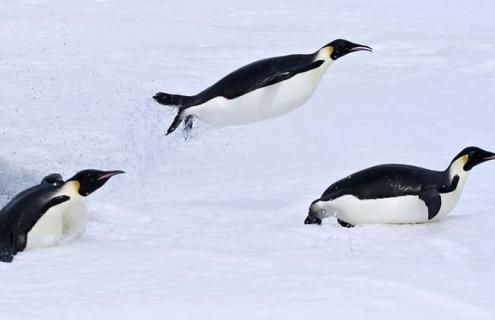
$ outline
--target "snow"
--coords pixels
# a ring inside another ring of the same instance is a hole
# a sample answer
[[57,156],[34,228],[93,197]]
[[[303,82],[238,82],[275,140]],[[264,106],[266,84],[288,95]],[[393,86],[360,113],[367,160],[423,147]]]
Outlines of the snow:
[[[360,169],[383,162],[407,163],[443,170],[455,154],[470,144],[493,150],[493,94],[495,87],[494,3],[490,1],[346,1],[342,0],[270,1],[112,1],[0,0],[0,185],[1,203],[53,171],[68,177],[85,168],[126,170],[86,200],[89,213],[88,229],[81,239],[58,247],[27,251],[17,255],[13,264],[0,264],[0,308],[7,319],[105,319],[111,316],[120,319],[364,319],[493,319],[495,312],[495,228],[493,188],[494,165],[489,162],[473,169],[457,208],[446,221],[421,225],[363,226],[344,230],[331,218],[320,226],[303,224],[309,205],[330,183]],[[311,99],[301,108],[283,117],[246,126],[213,129],[201,124],[195,138],[185,142],[179,132],[164,137],[175,111],[156,104],[150,97],[158,91],[192,95],[234,69],[253,60],[283,54],[311,52],[338,37],[373,47],[374,54],[354,53],[334,63]]]

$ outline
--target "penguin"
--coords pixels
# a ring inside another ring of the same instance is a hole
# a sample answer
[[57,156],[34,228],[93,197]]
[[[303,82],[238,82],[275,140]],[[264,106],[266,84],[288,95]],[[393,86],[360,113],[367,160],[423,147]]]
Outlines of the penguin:
[[334,61],[350,53],[360,51],[373,51],[370,47],[341,39],[337,39],[329,43],[314,53],[308,54],[296,54],[269,58],[257,61],[244,66],[234,71],[198,94],[193,96],[178,95],[159,92],[152,97],[160,104],[178,107],[178,113],[167,131],[166,135],[172,133],[181,123],[185,118],[185,130],[191,130],[194,117],[212,125],[218,127],[246,124],[277,117],[292,111],[306,102],[314,92],[323,75]]
[[123,171],[103,171],[88,169],[79,172],[68,180],[64,181],[60,174],[51,174],[43,178],[41,183],[25,190],[17,195],[0,210],[0,262],[11,262],[16,254],[28,248],[51,246],[56,245],[62,241],[64,236],[79,237],[85,229],[85,216],[80,204],[82,197],[86,197],[104,185],[112,176],[123,173]]
[[398,164],[387,164],[371,167],[355,173],[329,186],[320,198],[311,203],[308,216],[303,223],[308,224],[321,224],[322,219],[335,215],[339,224],[344,227],[351,227],[364,224],[392,224],[421,223],[442,220],[455,207],[461,194],[469,172],[473,167],[483,162],[495,159],[495,154],[476,147],[467,147],[455,156],[446,170],[442,171],[436,171],[414,166]]

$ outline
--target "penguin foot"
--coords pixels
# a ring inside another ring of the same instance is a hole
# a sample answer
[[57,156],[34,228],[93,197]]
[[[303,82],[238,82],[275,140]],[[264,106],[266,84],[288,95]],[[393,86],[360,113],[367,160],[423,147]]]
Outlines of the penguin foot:
[[15,254],[11,248],[1,248],[0,251],[0,262],[11,263],[13,260]]
[[191,115],[189,115],[185,117],[184,122],[184,130],[187,131],[191,130],[193,127],[193,121],[194,117]]
[[342,227],[349,228],[355,227],[355,225],[353,225],[344,221],[343,221],[339,219],[337,219],[337,221]]
[[309,216],[305,219],[304,224],[316,224],[321,225],[322,221],[321,219],[316,217],[312,217],[308,215]]
[[194,121],[193,123],[194,117],[195,116],[189,115],[185,117],[184,122],[184,126],[183,131],[184,139],[187,140],[192,137],[192,135],[191,130],[192,132]]

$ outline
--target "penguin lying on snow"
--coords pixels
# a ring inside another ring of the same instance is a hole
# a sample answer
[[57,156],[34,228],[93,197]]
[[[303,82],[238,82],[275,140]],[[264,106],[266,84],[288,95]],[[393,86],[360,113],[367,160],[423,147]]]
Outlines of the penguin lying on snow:
[[82,208],[81,198],[89,195],[105,184],[114,175],[122,173],[124,171],[102,171],[89,169],[80,172],[65,182],[59,174],[52,174],[47,176],[37,185],[23,191],[11,200],[0,212],[0,262],[11,262],[16,254],[26,248],[41,247],[57,245],[64,239],[75,238],[81,236],[85,228],[85,214]]
[[197,95],[191,96],[176,95],[159,92],[153,98],[160,104],[178,107],[178,113],[168,130],[167,135],[174,131],[185,118],[186,120],[186,129],[192,128],[192,118],[195,117],[214,126],[224,126],[244,124],[272,118],[285,114],[300,106],[311,96],[328,67],[337,59],[349,53],[359,51],[372,51],[370,47],[353,43],[346,40],[338,39],[326,45],[313,54],[297,54],[270,58],[257,61],[247,65],[231,73]]
[[321,224],[322,219],[335,214],[341,226],[350,227],[361,224],[402,223],[419,223],[442,219],[454,208],[460,196],[469,171],[475,166],[483,162],[495,159],[495,154],[476,147],[468,147],[461,151],[452,161],[446,171],[435,171],[413,166],[396,164],[390,164],[375,166],[355,173],[331,185],[320,198],[312,202],[305,224]]

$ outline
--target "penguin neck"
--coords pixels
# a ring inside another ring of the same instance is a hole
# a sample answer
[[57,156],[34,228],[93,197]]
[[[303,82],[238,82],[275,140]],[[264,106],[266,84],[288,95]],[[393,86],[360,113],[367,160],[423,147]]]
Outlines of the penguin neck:
[[468,175],[468,171],[464,170],[464,166],[466,162],[465,158],[461,157],[452,162],[449,166],[446,171],[445,171],[448,176],[449,182],[450,180],[451,183],[455,176],[458,176],[459,178],[458,188],[462,189],[466,180]]
[[333,61],[330,57],[329,52],[326,48],[322,48],[314,54],[314,61],[323,61],[323,63],[317,68],[312,72],[312,77],[314,81],[315,87],[327,71],[330,66],[333,62]]
[[81,200],[82,196],[78,192],[80,185],[78,181],[67,181],[60,190],[59,193],[61,195],[65,195],[69,196],[72,200]]
[[318,217],[321,219],[332,216],[336,215],[338,209],[334,204],[332,200],[330,200],[326,201],[321,199],[316,201],[312,204],[312,208],[316,209],[316,211],[320,213]]
[[322,48],[315,53],[315,57],[314,61],[316,61],[321,60],[325,62],[322,64],[322,68],[323,66],[327,68],[335,61],[331,59],[330,56],[331,53],[329,48],[327,47],[323,47],[325,48]]

